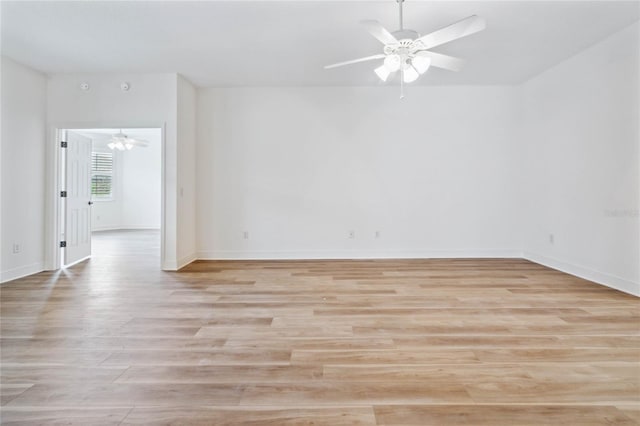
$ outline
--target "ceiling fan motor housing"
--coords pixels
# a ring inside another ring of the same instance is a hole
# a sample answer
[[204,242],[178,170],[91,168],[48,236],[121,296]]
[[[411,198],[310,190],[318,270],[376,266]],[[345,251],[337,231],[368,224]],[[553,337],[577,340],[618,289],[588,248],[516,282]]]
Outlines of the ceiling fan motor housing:
[[410,30],[399,30],[392,33],[399,43],[388,44],[384,46],[384,52],[387,57],[397,56],[400,63],[410,63],[410,61],[415,55],[415,53],[421,49],[421,43],[415,41],[420,36],[416,31]]
[[413,30],[407,29],[401,29],[403,30],[398,30],[391,33],[396,39],[402,42],[403,41],[407,39],[412,40],[412,41],[419,38],[420,37],[419,33]]

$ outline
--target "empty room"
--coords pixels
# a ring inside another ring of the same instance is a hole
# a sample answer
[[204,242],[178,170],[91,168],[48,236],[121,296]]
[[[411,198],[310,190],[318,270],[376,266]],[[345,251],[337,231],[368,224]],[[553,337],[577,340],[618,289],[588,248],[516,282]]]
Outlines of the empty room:
[[361,0],[347,1],[7,1],[1,0],[0,423],[103,425],[155,424],[242,425],[640,425],[640,1],[482,1]]

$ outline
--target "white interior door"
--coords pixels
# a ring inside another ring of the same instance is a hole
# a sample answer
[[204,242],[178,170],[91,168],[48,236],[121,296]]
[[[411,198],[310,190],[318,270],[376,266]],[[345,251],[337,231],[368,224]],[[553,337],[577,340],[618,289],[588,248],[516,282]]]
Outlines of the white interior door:
[[65,211],[65,235],[66,247],[64,251],[64,264],[69,265],[91,256],[91,160],[92,140],[71,131],[67,131],[66,165],[66,189],[67,193]]

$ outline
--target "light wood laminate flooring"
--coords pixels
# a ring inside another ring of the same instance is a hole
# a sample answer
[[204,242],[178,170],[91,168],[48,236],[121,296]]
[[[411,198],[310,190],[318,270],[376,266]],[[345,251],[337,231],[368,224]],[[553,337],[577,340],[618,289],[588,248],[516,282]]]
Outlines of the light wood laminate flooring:
[[94,234],[94,258],[65,270],[38,274],[1,285],[1,424],[116,424],[421,425],[634,425],[640,422],[640,299],[521,259],[313,261],[198,261],[176,274],[159,270],[159,234],[154,231],[123,231]]

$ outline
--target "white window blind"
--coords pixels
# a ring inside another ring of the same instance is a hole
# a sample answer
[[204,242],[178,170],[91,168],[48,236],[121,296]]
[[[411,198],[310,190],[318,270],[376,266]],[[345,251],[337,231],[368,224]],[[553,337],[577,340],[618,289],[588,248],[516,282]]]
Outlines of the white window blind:
[[105,152],[92,152],[92,171],[91,192],[93,197],[98,198],[112,198],[113,159],[113,153]]

